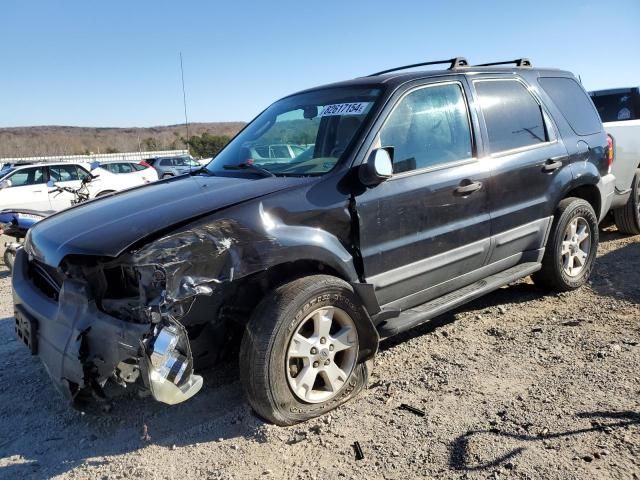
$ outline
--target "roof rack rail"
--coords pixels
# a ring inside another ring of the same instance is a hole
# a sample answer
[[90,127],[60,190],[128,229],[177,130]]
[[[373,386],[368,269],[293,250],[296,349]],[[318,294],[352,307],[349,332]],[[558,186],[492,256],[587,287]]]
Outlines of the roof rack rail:
[[513,60],[498,62],[487,63],[475,65],[473,66],[490,66],[505,65],[514,64],[518,67],[532,67],[531,61],[527,58],[521,58]]
[[468,62],[464,57],[456,57],[451,59],[443,60],[426,62],[403,66],[390,69],[382,71],[369,75],[371,77],[393,72],[396,71],[408,69],[421,66],[435,65],[442,64],[449,64],[449,70],[457,68],[470,66]]

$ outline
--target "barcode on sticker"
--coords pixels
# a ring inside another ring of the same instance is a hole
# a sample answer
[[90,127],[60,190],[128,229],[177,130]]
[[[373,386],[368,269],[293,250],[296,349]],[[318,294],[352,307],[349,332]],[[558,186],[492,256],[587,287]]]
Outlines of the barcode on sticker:
[[346,115],[359,115],[364,113],[371,102],[359,102],[357,103],[346,103],[329,105],[325,106],[319,115],[321,117],[329,116]]

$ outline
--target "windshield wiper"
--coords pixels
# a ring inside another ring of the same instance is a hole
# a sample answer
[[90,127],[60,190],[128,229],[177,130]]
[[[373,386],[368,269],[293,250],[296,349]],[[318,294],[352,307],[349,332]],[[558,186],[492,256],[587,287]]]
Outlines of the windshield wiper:
[[235,165],[224,165],[223,168],[227,170],[242,170],[246,169],[254,171],[261,174],[265,177],[277,177],[274,173],[264,168],[258,166],[254,164],[245,162]]
[[203,166],[195,170],[193,170],[189,172],[191,176],[196,175],[203,173],[204,173],[209,176],[215,176],[215,174],[210,171],[205,167],[207,166]]

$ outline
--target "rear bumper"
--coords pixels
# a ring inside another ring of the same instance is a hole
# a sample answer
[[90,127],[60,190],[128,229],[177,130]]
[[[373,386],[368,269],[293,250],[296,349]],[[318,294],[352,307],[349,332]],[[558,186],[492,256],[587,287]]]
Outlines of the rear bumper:
[[601,178],[597,185],[600,192],[600,196],[602,201],[600,212],[596,212],[598,215],[598,220],[602,221],[611,208],[614,199],[615,193],[615,185],[616,179],[613,174],[609,174],[602,177]]
[[122,360],[139,357],[141,349],[140,344],[141,338],[151,330],[149,325],[125,322],[105,314],[99,310],[91,299],[87,285],[81,282],[68,279],[64,281],[57,302],[40,291],[29,278],[27,256],[23,249],[18,249],[13,274],[13,292],[14,310],[19,317],[26,318],[34,327],[32,352],[40,357],[56,388],[67,398],[72,399],[84,388],[102,385]]

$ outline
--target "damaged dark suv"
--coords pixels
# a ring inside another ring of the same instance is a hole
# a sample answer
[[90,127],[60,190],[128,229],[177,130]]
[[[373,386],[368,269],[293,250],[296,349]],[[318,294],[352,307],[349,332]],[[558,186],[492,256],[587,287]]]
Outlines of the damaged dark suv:
[[[189,399],[199,391],[204,379],[197,373],[239,344],[240,375],[250,404],[259,415],[279,425],[293,424],[327,412],[354,396],[367,383],[369,360],[375,356],[380,339],[397,334],[519,278],[531,275],[538,285],[556,290],[572,290],[584,284],[592,271],[598,240],[598,223],[611,202],[614,178],[609,174],[612,158],[606,135],[590,99],[570,72],[532,68],[527,60],[471,67],[463,58],[444,61],[450,68],[436,71],[388,71],[291,95],[273,104],[248,125],[209,165],[195,172],[91,201],[46,218],[33,228],[16,258],[13,285],[17,334],[43,362],[56,387],[74,402],[92,397],[108,404],[106,382],[147,389],[157,401],[173,404]],[[295,155],[261,155],[284,147]],[[565,91],[577,104],[567,105]]]

